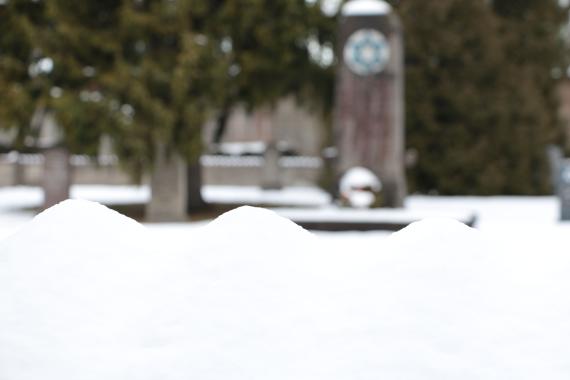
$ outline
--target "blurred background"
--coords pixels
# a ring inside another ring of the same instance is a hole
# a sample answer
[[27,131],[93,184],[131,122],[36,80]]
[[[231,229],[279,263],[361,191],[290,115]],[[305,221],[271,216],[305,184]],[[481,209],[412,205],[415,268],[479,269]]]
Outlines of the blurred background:
[[[152,221],[179,221],[189,217],[215,214],[228,203],[315,205],[327,203],[338,195],[338,176],[335,170],[334,110],[335,78],[340,59],[336,43],[342,1],[328,0],[0,0],[0,183],[1,187],[28,186],[42,188],[44,209],[68,197],[71,185],[137,186],[139,205],[122,211]],[[402,22],[405,51],[405,161],[408,192],[414,194],[447,195],[552,195],[552,175],[546,150],[551,144],[568,151],[570,144],[569,0],[394,0],[389,3]],[[283,190],[268,198],[251,195],[252,189]]]

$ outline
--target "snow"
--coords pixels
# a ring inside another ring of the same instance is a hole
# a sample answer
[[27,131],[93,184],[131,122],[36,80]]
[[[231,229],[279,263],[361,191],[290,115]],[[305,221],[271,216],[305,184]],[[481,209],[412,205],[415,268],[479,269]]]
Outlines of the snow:
[[363,16],[384,15],[389,14],[392,10],[391,6],[387,2],[380,0],[353,0],[348,2],[342,7],[341,14],[346,17],[347,16]]
[[300,222],[305,221],[340,222],[385,223],[392,223],[396,224],[432,218],[446,218],[464,222],[468,222],[475,216],[474,212],[467,208],[456,208],[445,210],[419,210],[397,209],[373,209],[369,210],[363,209],[343,208],[331,206],[320,208],[276,208],[275,210],[278,214],[290,219]]
[[237,186],[205,186],[202,191],[203,198],[208,202],[214,203],[231,204],[270,205],[293,206],[323,206],[329,204],[331,199],[329,194],[319,189],[311,187],[286,187],[280,190],[265,190],[259,187]]
[[246,154],[254,154],[263,155],[266,149],[266,143],[263,141],[250,141],[248,142],[237,142],[229,143],[231,142],[221,143],[217,145],[217,150],[221,153],[230,155],[234,155],[238,156]]
[[372,206],[376,200],[377,194],[381,190],[382,186],[380,181],[376,175],[370,170],[366,168],[357,166],[349,169],[342,176],[339,183],[339,187],[341,195],[352,207],[359,208],[368,208]]
[[[150,196],[150,189],[146,186],[122,186],[88,185],[75,185],[71,187],[71,197],[77,199],[86,199],[110,205],[119,204],[134,204],[146,202]],[[40,188],[36,187],[18,186],[20,187],[0,187],[0,212],[19,210],[23,208],[36,208],[41,206],[43,198],[42,192]]]
[[[80,200],[66,201],[32,219],[13,235],[0,241],[0,380],[41,379],[51,380],[84,379],[338,379],[569,379],[570,321],[570,254],[570,223],[557,223],[557,203],[554,197],[530,198],[412,197],[406,203],[412,212],[452,213],[456,209],[474,209],[481,218],[476,230],[448,218],[431,218],[415,223],[398,233],[309,233],[274,211],[242,206],[207,224],[143,226],[99,204]],[[0,192],[0,225],[25,221],[31,214],[15,209],[36,202],[33,190],[20,188]],[[100,188],[107,193],[99,198],[116,199],[110,189]],[[134,200],[139,201],[140,190],[131,189]]]
[[368,187],[374,191],[380,191],[382,187],[379,179],[375,176],[373,172],[366,168],[362,167],[353,167],[345,172],[341,178],[339,185],[341,192],[346,192],[355,189],[364,188]]

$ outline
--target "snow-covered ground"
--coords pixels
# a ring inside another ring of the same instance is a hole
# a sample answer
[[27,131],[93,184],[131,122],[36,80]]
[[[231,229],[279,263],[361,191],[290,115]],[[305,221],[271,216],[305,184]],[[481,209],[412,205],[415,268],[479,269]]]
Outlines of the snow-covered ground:
[[[449,219],[432,219],[417,223],[393,235],[384,232],[310,233],[271,211],[244,206],[209,222],[143,226],[100,205],[84,201],[68,201],[45,212],[30,222],[33,213],[24,209],[37,207],[42,198],[36,188],[0,189],[0,380],[41,379],[51,380],[84,379],[388,379],[570,379],[570,224],[557,222],[557,201],[552,197],[532,198],[410,197],[407,206],[411,211],[450,212],[473,209],[480,216],[476,230]],[[76,187],[72,195],[109,204],[140,203],[149,197],[146,188]],[[267,194],[261,192],[249,202],[264,205]],[[254,190],[233,188],[227,191],[250,193]],[[297,195],[305,190],[287,189]]]

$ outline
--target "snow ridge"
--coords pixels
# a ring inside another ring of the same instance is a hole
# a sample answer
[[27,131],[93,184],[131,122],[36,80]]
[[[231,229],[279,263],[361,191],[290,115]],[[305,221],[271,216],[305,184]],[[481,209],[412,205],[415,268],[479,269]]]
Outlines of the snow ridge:
[[82,201],[67,201],[41,214],[17,234],[0,243],[0,380],[44,379],[48,380],[199,379],[295,379],[328,380],[398,378],[410,380],[463,379],[568,379],[570,321],[569,283],[570,257],[541,251],[541,260],[509,250],[475,230],[448,219],[431,219],[416,223],[386,239],[373,240],[357,249],[330,240],[326,243],[295,224],[267,210],[243,206],[227,213],[178,246],[152,240],[144,227],[100,205]]

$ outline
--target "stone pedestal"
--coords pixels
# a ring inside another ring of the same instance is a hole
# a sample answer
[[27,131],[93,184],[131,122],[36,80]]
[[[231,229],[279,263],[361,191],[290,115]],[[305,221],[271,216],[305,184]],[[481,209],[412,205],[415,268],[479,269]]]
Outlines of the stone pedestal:
[[551,183],[554,191],[557,195],[559,192],[560,172],[564,157],[563,152],[561,148],[555,145],[551,145],[547,147],[547,155],[549,163],[551,175]]
[[559,215],[561,221],[570,221],[570,159],[564,157],[562,149],[557,146],[549,146],[547,150],[551,172],[551,178],[553,189],[559,200],[560,205],[559,209],[560,211]]
[[146,219],[150,222],[181,222],[187,220],[187,201],[188,197],[187,186],[187,166],[184,160],[178,155],[173,153],[168,154],[163,146],[158,146],[157,152],[153,169],[151,175],[151,199],[147,206],[146,213]]
[[23,164],[20,161],[19,157],[16,157],[16,159],[13,164],[13,185],[16,186],[21,186],[25,184],[24,172],[25,168]]
[[560,203],[560,221],[570,221],[570,159],[562,159],[559,164],[558,168],[557,191]]
[[406,193],[406,185],[404,167],[404,79],[402,29],[399,19],[387,3],[377,0],[354,0],[345,4],[341,12],[338,43],[341,60],[337,74],[334,127],[336,143],[339,151],[338,170],[340,174],[352,167],[363,166],[373,171],[382,180],[384,207],[402,207]]
[[280,154],[275,143],[273,141],[267,145],[266,150],[264,154],[264,162],[262,176],[262,188],[267,189],[280,189],[282,186],[280,178],[280,165],[279,167]]
[[71,176],[70,153],[65,147],[51,147],[43,150],[44,165],[43,182],[44,199],[43,208],[46,209],[56,204],[69,198],[69,191],[71,183]]

